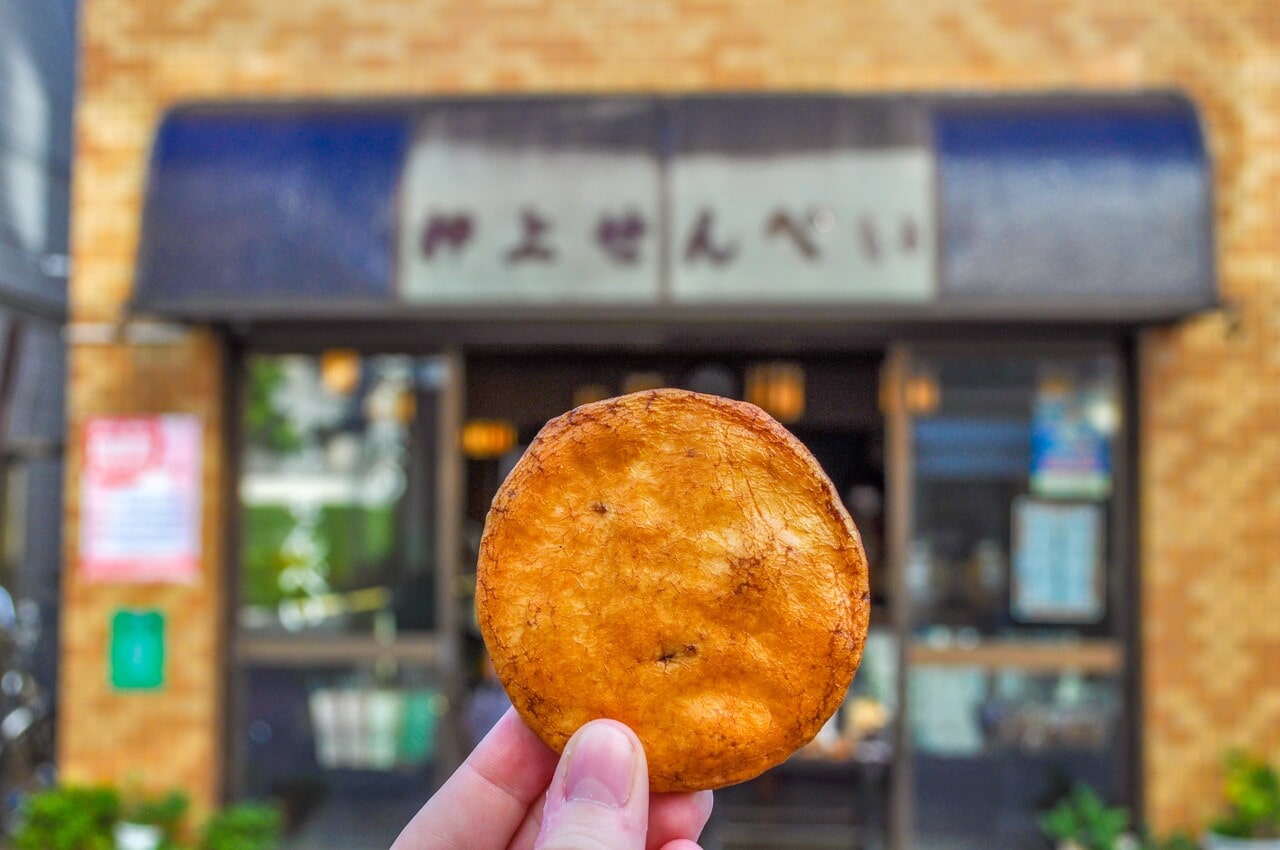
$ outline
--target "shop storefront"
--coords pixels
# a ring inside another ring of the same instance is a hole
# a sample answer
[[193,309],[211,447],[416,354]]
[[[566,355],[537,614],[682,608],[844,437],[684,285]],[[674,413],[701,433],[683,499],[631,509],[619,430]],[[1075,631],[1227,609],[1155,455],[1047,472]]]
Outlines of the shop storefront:
[[225,445],[227,653],[226,793],[283,798],[298,828],[292,841],[381,847],[500,707],[470,613],[475,550],[486,507],[503,475],[543,422],[580,402],[652,386],[679,386],[751,400],[785,421],[826,467],[863,532],[873,562],[873,628],[864,665],[842,710],[808,749],[762,779],[722,793],[713,834],[726,847],[825,841],[905,848],[1037,846],[1032,814],[1076,780],[1142,805],[1139,659],[1136,334],[1216,305],[1208,159],[1195,109],[1173,93],[1102,96],[897,97],[745,96],[431,100],[391,103],[186,106],[168,113],[153,142],[132,316],[215,328],[225,360]]

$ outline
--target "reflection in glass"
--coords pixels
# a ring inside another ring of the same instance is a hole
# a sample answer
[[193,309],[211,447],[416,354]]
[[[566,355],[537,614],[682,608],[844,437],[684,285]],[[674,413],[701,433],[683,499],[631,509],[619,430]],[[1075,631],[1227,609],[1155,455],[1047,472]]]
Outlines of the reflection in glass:
[[240,623],[244,629],[295,632],[371,631],[381,612],[392,612],[389,629],[429,629],[433,620],[429,498],[434,439],[430,406],[434,399],[433,360],[400,356],[359,357],[352,352],[332,351],[320,356],[259,356],[249,359],[244,419],[244,459],[240,486],[243,520]]

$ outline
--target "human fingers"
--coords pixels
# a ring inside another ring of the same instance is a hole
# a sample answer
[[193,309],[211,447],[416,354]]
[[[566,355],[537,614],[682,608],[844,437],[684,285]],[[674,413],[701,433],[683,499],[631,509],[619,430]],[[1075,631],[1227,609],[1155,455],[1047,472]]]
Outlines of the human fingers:
[[713,800],[712,791],[700,791],[692,793],[671,793],[650,796],[649,820],[646,850],[661,850],[672,842],[682,839],[697,841],[711,814]]
[[662,846],[659,850],[703,850],[696,842],[685,839],[678,839]]
[[[661,850],[669,843],[681,838],[696,840],[705,826],[711,814],[713,799],[711,791],[702,791],[693,793],[650,794],[648,825],[645,846],[646,850]],[[534,803],[509,846],[509,850],[532,850],[542,822],[545,794],[543,799]]]
[[546,796],[545,792],[529,808],[523,821],[508,846],[507,850],[532,850],[540,829],[545,808]]
[[536,850],[644,850],[647,832],[649,803],[647,766],[641,744],[632,731],[623,724],[610,720],[594,720],[580,728],[568,742],[547,792],[545,812],[534,846]]
[[500,850],[508,845],[532,804],[546,788],[556,769],[557,757],[525,726],[513,709],[508,711],[462,765],[408,824],[392,846],[391,850],[454,850],[464,847],[480,850]]

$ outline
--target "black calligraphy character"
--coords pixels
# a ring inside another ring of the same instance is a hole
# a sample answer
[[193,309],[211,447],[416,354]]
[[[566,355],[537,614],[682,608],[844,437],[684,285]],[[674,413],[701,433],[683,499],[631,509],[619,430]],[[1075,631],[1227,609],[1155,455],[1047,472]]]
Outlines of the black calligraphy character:
[[715,247],[712,236],[714,213],[704,209],[700,214],[686,246],[685,257],[686,262],[692,262],[703,256],[713,265],[723,265],[731,261],[738,252],[738,243],[727,244],[722,247]]
[[919,226],[915,219],[909,217],[903,219],[900,234],[900,243],[903,254],[914,253],[919,246],[920,240]]
[[506,253],[505,258],[508,265],[527,261],[550,262],[555,259],[555,250],[543,243],[542,239],[552,225],[551,221],[545,218],[532,208],[521,209],[522,233],[521,242]]
[[859,217],[858,225],[859,242],[864,256],[870,264],[878,264],[881,258],[882,250],[879,234],[874,221],[869,214]]
[[625,265],[634,265],[640,261],[639,243],[646,231],[646,223],[640,215],[630,211],[621,217],[603,216],[600,220],[596,233],[597,240],[603,250],[614,262]]
[[474,232],[472,216],[465,213],[455,215],[433,214],[429,216],[421,234],[420,249],[425,258],[430,259],[434,257],[439,246],[444,245],[456,253],[466,246]]
[[818,247],[811,238],[805,227],[794,221],[784,210],[779,210],[772,215],[766,225],[765,232],[767,236],[785,235],[789,237],[803,256],[810,261],[817,259],[820,253]]

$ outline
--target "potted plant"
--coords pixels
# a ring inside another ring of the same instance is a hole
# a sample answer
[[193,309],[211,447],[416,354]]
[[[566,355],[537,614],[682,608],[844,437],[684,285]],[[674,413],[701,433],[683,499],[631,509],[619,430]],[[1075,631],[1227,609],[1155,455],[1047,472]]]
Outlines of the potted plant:
[[282,821],[279,809],[272,805],[243,803],[231,806],[210,818],[203,830],[202,850],[277,850],[281,841]]
[[184,792],[176,791],[157,797],[150,797],[135,791],[126,795],[126,801],[122,808],[121,818],[114,829],[117,850],[168,850],[177,846],[178,837],[189,806],[189,798]]
[[1053,808],[1039,815],[1038,824],[1042,832],[1055,843],[1058,850],[1123,850],[1137,847],[1138,843],[1129,830],[1130,814],[1124,807],[1108,807],[1092,788],[1079,783]]
[[1262,760],[1237,750],[1228,755],[1225,789],[1225,795],[1228,808],[1226,814],[1213,823],[1205,840],[1206,850],[1280,850],[1280,779],[1275,768]]
[[47,790],[34,795],[25,802],[21,822],[12,839],[14,850],[114,850],[113,828],[119,817],[121,805],[118,793],[112,788],[64,786]]

